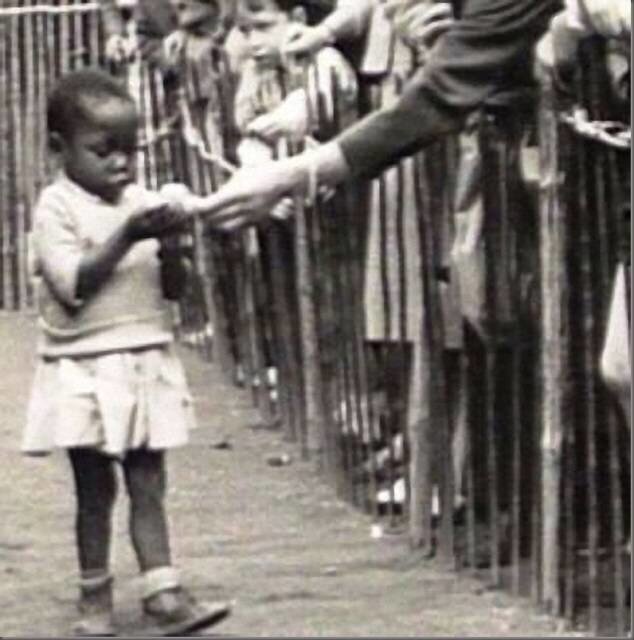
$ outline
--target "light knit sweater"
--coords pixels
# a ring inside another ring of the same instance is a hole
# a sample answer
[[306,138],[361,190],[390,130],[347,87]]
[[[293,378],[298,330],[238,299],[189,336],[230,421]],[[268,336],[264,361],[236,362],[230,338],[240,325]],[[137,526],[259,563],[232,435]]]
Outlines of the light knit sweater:
[[110,277],[94,295],[82,301],[76,295],[80,262],[85,251],[106,241],[111,235],[151,194],[139,186],[131,185],[125,190],[117,204],[113,205],[86,191],[65,176],[59,176],[54,183],[43,190],[35,210],[33,235],[35,284],[37,289],[41,332],[38,353],[46,357],[88,356],[167,344],[173,340],[169,307],[163,298],[160,283],[157,240],[147,240],[136,243],[118,264]]

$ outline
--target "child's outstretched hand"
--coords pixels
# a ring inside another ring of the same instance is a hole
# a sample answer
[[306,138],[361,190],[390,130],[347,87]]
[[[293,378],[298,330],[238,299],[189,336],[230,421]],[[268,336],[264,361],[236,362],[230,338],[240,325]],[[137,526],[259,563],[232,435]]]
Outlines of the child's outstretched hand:
[[188,218],[183,207],[179,206],[167,199],[159,197],[154,201],[148,203],[130,216],[127,221],[126,234],[129,239],[135,242],[151,238],[159,238],[181,230]]

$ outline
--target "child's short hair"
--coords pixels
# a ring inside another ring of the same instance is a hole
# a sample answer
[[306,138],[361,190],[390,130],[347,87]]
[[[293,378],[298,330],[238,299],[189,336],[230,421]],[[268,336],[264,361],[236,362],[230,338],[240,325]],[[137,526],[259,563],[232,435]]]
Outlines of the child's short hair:
[[65,138],[72,134],[78,121],[85,120],[86,116],[86,106],[83,102],[87,99],[103,100],[118,99],[134,104],[133,99],[121,83],[108,73],[98,69],[86,69],[66,74],[60,78],[49,96],[47,108],[47,126],[49,134],[54,132]]
[[297,8],[305,9],[308,25],[314,25],[320,22],[332,11],[336,4],[336,0],[244,0],[249,11],[256,12],[266,9],[267,1],[275,3],[282,12],[289,13]]

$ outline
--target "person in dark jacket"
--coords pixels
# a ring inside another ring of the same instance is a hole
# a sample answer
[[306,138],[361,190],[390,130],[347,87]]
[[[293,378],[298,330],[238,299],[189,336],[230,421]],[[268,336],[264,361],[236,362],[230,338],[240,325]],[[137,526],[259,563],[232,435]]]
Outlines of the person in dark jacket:
[[547,29],[551,18],[561,7],[560,0],[465,0],[458,17],[430,53],[425,65],[414,75],[395,104],[369,116],[342,133],[334,141],[308,153],[251,170],[240,172],[222,189],[203,203],[217,224],[225,227],[252,221],[265,214],[282,196],[311,184],[310,175],[322,184],[332,185],[359,177],[373,177],[389,166],[449,133],[460,129],[466,117],[493,95],[514,87],[515,83],[530,74],[533,48],[540,37]]

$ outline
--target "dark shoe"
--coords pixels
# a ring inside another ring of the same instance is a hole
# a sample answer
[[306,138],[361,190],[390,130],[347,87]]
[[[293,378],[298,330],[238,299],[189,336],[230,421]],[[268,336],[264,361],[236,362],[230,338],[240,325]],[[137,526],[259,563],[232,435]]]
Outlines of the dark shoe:
[[107,577],[100,583],[88,585],[83,583],[80,587],[80,599],[78,607],[82,617],[72,628],[73,635],[83,637],[111,637],[116,635],[113,622],[112,577]]
[[227,603],[217,602],[197,602],[185,589],[178,587],[161,591],[143,600],[143,608],[145,615],[157,625],[162,636],[174,636],[188,633],[214,625],[230,615],[230,607]]

